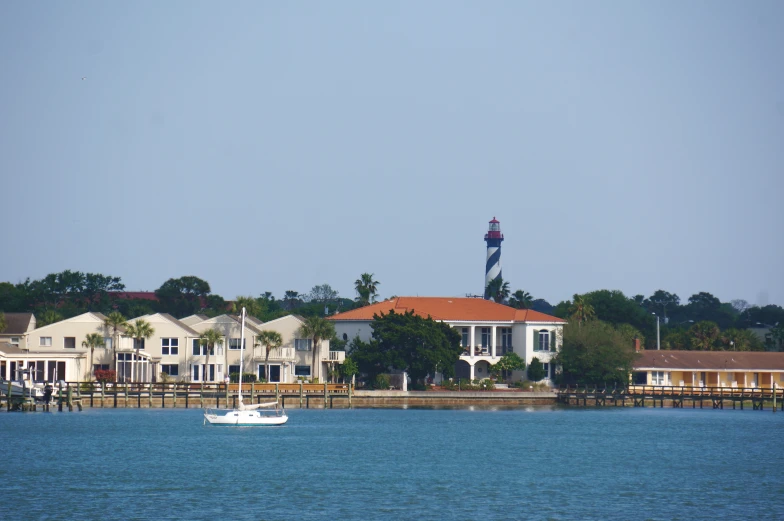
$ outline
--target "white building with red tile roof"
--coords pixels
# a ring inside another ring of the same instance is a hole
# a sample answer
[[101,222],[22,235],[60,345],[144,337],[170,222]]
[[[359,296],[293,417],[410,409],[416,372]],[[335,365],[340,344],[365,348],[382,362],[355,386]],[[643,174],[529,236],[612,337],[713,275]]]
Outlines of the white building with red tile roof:
[[[480,379],[489,376],[490,367],[498,362],[505,353],[514,352],[524,359],[527,366],[535,356],[545,365],[547,380],[554,376],[554,368],[550,362],[559,346],[565,320],[532,310],[517,309],[479,298],[443,297],[396,297],[391,299],[328,317],[334,322],[338,338],[350,341],[358,336],[361,341],[368,341],[372,334],[371,326],[374,315],[386,314],[394,310],[397,314],[412,311],[416,314],[449,324],[461,334],[461,344],[464,350],[456,367],[457,377]],[[523,377],[521,372],[515,378]]]

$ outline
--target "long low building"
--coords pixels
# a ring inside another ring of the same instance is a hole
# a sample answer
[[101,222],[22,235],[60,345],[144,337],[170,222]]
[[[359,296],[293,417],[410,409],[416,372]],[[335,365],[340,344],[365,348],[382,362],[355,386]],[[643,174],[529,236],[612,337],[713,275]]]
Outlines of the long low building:
[[784,352],[696,351],[649,350],[640,352],[640,356],[634,365],[634,371],[631,383],[660,386],[683,386],[700,387],[755,388],[759,387],[770,388],[774,383],[784,387]]

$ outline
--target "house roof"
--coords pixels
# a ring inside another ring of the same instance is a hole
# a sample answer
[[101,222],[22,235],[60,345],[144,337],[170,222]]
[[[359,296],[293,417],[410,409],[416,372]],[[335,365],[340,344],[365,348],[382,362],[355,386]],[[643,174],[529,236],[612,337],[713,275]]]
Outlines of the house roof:
[[388,313],[393,310],[397,313],[412,311],[418,315],[431,317],[435,320],[448,321],[517,322],[553,322],[566,323],[563,319],[532,310],[520,310],[484,299],[459,297],[397,297],[360,308],[337,314],[327,318],[336,321],[371,321],[375,314]]
[[28,350],[23,350],[16,345],[11,344],[6,342],[0,342],[0,354],[9,355],[15,355],[28,354]]
[[0,333],[6,336],[11,335],[21,335],[27,332],[33,315],[32,313],[5,313],[6,329]]
[[642,369],[649,370],[653,369],[672,370],[684,369],[697,371],[708,370],[713,371],[717,370],[726,371],[784,370],[784,352],[749,352],[727,351],[686,351],[664,350],[648,350],[640,352],[640,358],[634,362],[634,368],[638,370]]
[[191,335],[197,337],[201,334],[186,324],[177,319],[171,315],[167,313],[158,313],[163,317],[187,332]]

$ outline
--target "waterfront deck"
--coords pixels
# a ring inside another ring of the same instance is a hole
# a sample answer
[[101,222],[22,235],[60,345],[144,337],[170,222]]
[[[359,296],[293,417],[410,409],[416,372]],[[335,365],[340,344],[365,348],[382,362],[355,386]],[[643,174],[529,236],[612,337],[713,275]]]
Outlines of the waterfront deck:
[[667,386],[634,385],[623,388],[614,388],[592,385],[565,386],[558,390],[558,401],[564,405],[575,406],[598,406],[643,407],[647,406],[683,408],[689,405],[693,408],[704,408],[708,405],[714,409],[735,408],[743,409],[749,406],[754,410],[763,410],[767,407],[775,410],[778,406],[784,412],[784,389],[761,388]]

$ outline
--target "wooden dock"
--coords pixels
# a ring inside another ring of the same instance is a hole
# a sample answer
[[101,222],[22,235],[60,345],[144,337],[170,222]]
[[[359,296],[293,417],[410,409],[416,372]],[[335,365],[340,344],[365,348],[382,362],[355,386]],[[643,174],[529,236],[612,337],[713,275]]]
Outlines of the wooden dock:
[[[34,411],[38,410],[49,411],[53,405],[61,412],[65,408],[70,411],[84,407],[104,408],[235,408],[240,394],[239,384],[209,383],[205,384],[183,383],[128,383],[106,384],[69,382],[59,389],[55,389],[50,402],[46,403],[26,398],[3,398],[6,410]],[[331,408],[335,406],[352,407],[353,389],[350,384],[307,384],[303,383],[275,384],[243,383],[241,392],[244,403],[249,404],[276,400],[285,408]]]
[[567,406],[627,407],[665,407],[682,408],[686,407],[722,409],[729,408],[742,410],[750,405],[753,410],[763,410],[767,408],[775,412],[779,406],[784,412],[784,389],[778,388],[694,387],[686,386],[661,386],[635,385],[622,388],[611,388],[593,385],[564,386],[558,390],[558,402]]

